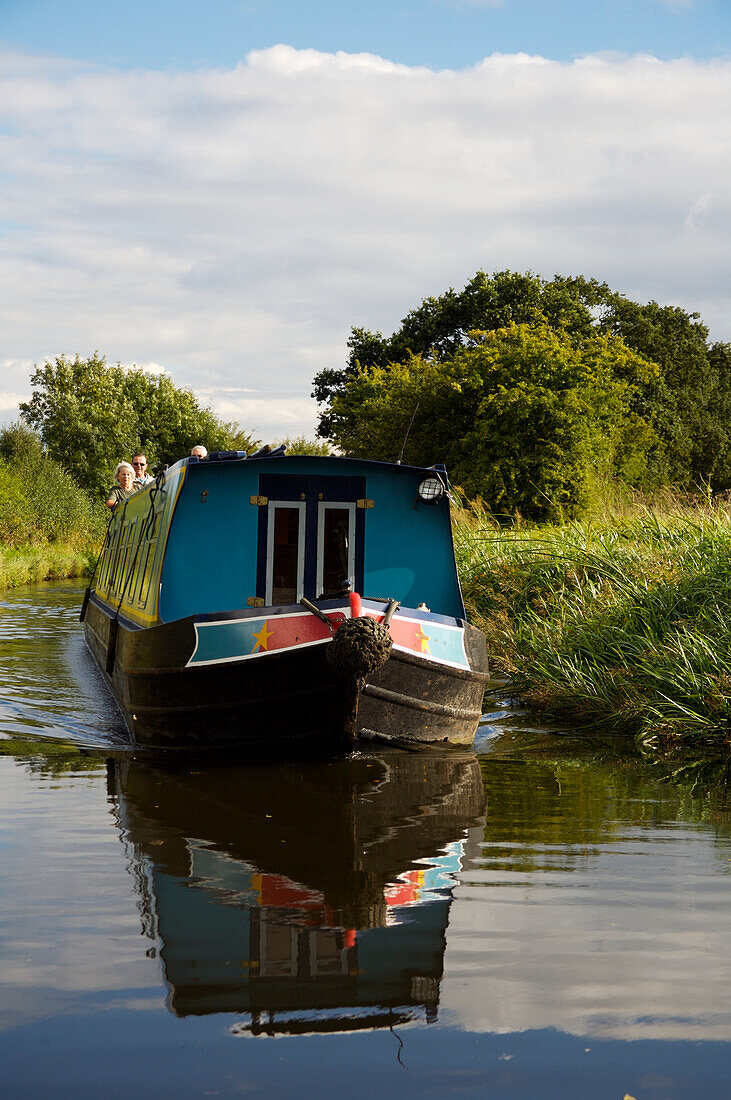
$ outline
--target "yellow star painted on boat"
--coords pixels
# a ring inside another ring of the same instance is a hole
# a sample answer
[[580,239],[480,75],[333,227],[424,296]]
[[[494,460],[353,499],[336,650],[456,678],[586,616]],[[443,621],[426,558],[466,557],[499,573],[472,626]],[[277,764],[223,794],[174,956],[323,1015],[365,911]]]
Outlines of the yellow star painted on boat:
[[260,631],[258,633],[254,632],[253,636],[257,641],[252,652],[256,651],[257,647],[267,652],[268,646],[268,640],[274,633],[274,631],[267,631],[268,622],[265,620]]
[[415,638],[417,645],[420,645],[422,653],[430,653],[429,644],[430,640],[430,636],[426,635],[423,630],[423,628],[420,624],[419,630]]

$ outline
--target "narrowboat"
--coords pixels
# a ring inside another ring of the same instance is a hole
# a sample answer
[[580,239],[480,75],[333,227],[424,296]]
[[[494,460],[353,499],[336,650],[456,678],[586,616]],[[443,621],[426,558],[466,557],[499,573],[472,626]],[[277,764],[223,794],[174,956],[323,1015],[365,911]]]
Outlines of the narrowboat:
[[467,622],[454,559],[445,468],[421,468],[337,457],[286,456],[281,449],[264,448],[252,456],[233,451],[183,459],[116,508],[81,612],[87,644],[121,709],[135,745],[157,747],[238,746],[245,750],[280,751],[301,741],[329,750],[349,750],[357,738],[425,743],[443,741],[466,745],[473,743],[487,677],[486,645],[483,634]]

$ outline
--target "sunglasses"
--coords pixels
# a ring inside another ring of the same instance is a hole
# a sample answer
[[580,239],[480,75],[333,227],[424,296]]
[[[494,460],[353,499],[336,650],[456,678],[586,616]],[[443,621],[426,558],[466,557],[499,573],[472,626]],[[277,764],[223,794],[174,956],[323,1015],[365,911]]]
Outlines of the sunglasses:
[[133,462],[132,465],[136,467],[139,466],[143,468],[147,468],[147,463],[139,462]]

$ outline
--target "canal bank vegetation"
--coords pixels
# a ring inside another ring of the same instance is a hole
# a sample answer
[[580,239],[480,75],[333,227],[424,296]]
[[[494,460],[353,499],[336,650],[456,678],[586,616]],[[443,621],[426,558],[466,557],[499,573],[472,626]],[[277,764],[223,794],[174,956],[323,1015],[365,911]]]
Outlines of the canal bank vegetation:
[[670,753],[731,749],[731,529],[728,504],[666,496],[664,508],[639,504],[609,521],[578,522],[558,528],[500,527],[487,510],[475,505],[455,506],[455,545],[468,613],[486,633],[493,670],[506,679],[503,689],[543,716],[574,730],[630,733],[641,750]]
[[85,576],[93,566],[106,526],[104,508],[79,487],[69,473],[45,452],[39,438],[23,424],[15,424],[0,432],[0,589],[56,578]]

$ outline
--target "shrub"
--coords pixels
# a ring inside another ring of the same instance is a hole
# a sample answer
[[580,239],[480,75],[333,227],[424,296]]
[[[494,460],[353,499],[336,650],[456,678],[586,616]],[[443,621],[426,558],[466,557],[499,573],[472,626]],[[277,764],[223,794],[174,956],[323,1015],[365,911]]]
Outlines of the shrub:
[[58,541],[80,546],[97,541],[103,536],[106,520],[104,509],[77,486],[70,474],[44,452],[40,439],[22,424],[14,424],[0,432],[0,539],[7,545]]

